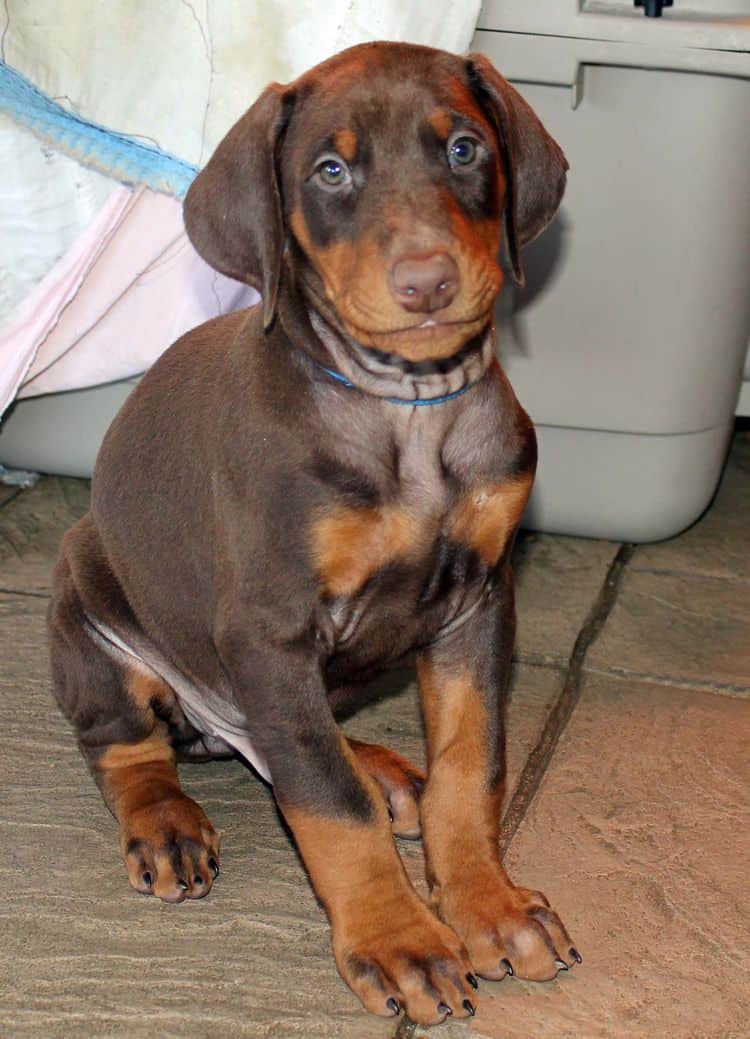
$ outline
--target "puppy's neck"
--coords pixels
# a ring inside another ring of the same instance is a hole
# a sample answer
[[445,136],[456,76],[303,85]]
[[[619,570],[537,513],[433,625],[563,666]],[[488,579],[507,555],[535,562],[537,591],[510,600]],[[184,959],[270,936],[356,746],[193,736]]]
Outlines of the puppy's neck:
[[310,309],[308,314],[312,330],[330,358],[329,367],[357,388],[372,395],[403,400],[440,400],[469,387],[480,380],[491,364],[494,353],[494,336],[491,324],[471,340],[455,355],[450,358],[436,362],[429,361],[411,362],[394,355],[386,355],[361,345],[343,330],[325,319],[318,311]]
[[480,380],[491,365],[494,355],[494,329],[490,321],[483,332],[469,340],[457,354],[444,360],[412,362],[395,355],[386,355],[360,344],[345,331],[327,306],[316,300],[314,304],[302,292],[282,292],[279,302],[279,316],[289,338],[317,364],[363,392],[376,396],[407,401],[415,400],[441,400],[468,388]]

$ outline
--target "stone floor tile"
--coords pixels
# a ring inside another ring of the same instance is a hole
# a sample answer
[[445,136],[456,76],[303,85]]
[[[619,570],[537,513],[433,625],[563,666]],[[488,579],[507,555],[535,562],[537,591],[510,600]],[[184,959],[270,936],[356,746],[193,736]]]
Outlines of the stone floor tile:
[[19,493],[18,488],[11,486],[0,484],[0,507],[7,503]]
[[562,666],[566,665],[580,630],[599,593],[609,568],[619,547],[617,543],[559,536],[525,533],[519,538],[514,552],[513,563],[516,575],[518,624],[515,658],[523,662]]
[[590,650],[585,666],[590,669],[652,677],[659,681],[696,684],[707,689],[750,692],[750,582],[734,582],[710,576],[626,571],[616,603],[603,631]]
[[633,570],[643,569],[681,573],[701,574],[735,580],[750,580],[750,436],[740,434],[735,436],[716,498],[702,518],[690,529],[678,537],[667,541],[638,547],[630,565]]
[[49,593],[51,574],[61,536],[89,507],[89,481],[57,477],[44,477],[32,488],[24,491],[0,509],[0,589],[42,593]]
[[0,887],[4,893],[0,908],[0,1035],[45,1038],[91,1036],[220,1036],[383,1039],[393,1034],[394,1023],[366,1016],[336,973],[331,956],[328,926],[277,814],[269,789],[236,761],[181,767],[185,790],[201,802],[223,836],[222,874],[210,898],[171,908],[131,891],[118,853],[116,829],[76,749],[71,732],[52,701],[48,680],[44,627],[45,599],[31,596],[0,596],[0,720],[4,748],[0,760]]
[[[118,853],[116,828],[83,764],[68,726],[53,704],[48,677],[44,621],[47,599],[25,595],[0,595],[0,655],[5,662],[0,682],[0,716],[5,748],[0,760],[0,886],[4,893],[0,911],[0,976],[11,979],[6,994],[0,997],[0,1035],[39,1037],[109,1035],[140,1039],[157,1031],[166,1036],[331,1037],[378,1039],[393,1036],[394,1023],[365,1015],[337,975],[331,955],[328,926],[265,785],[235,761],[181,767],[184,789],[201,803],[222,834],[222,872],[214,892],[205,901],[169,908],[130,890]],[[514,780],[537,736],[563,677],[552,670],[516,667],[509,713],[510,770]],[[351,735],[385,742],[419,762],[424,749],[415,687],[368,707],[345,723]],[[421,844],[399,841],[410,875],[424,888]],[[432,1033],[439,1039],[461,1034],[453,1026]],[[411,676],[406,672],[391,683],[397,691]]]
[[[748,770],[746,750],[750,698],[709,696],[700,687],[750,690],[746,656],[749,613],[747,524],[749,448],[736,441],[720,493],[707,516],[681,539],[638,549],[624,576],[619,600],[586,663],[604,672],[646,669],[661,685],[589,672],[582,697],[531,810],[511,847],[509,865],[518,882],[540,886],[555,900],[585,957],[584,965],[551,985],[485,984],[472,1034],[485,1039],[599,1039],[747,1039],[742,1007],[750,1004],[747,944]],[[44,626],[45,598],[0,594],[0,722],[5,739],[0,761],[0,979],[0,1035],[20,1039],[89,1039],[100,1036],[210,1037],[391,1039],[395,1023],[365,1015],[339,978],[332,963],[328,927],[265,786],[235,761],[182,768],[184,786],[202,803],[223,834],[223,873],[211,898],[171,908],[131,892],[116,847],[116,832],[50,694]],[[610,543],[527,534],[516,548],[520,637],[508,718],[511,789],[562,684],[561,672],[619,546]],[[59,536],[88,506],[85,482],[49,478],[0,507],[0,587],[46,595]],[[345,724],[353,736],[384,742],[419,762],[424,747],[414,688],[361,711]],[[436,1030],[404,1030],[403,1039],[465,1039],[469,1027],[454,1021]],[[408,872],[424,891],[421,844],[399,842]],[[403,673],[386,681],[402,688],[411,678]],[[692,690],[669,687],[675,676]]]
[[507,860],[512,877],[527,885],[544,891],[561,914],[585,962],[545,986],[511,980],[482,986],[482,998],[471,1033],[489,1039],[739,1039],[747,1035],[750,1003],[750,907],[746,896],[750,851],[750,761],[747,750],[750,727],[750,700],[592,675],[528,815],[512,843]]

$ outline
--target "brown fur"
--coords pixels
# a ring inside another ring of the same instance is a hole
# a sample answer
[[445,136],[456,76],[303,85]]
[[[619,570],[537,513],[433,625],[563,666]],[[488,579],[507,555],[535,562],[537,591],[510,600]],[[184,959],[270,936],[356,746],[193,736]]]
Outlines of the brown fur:
[[[498,253],[504,225],[515,276],[521,281],[520,248],[551,221],[565,186],[565,158],[520,96],[479,56],[464,58],[405,44],[373,43],[338,54],[289,85],[271,84],[225,137],[186,195],[184,224],[196,249],[211,266],[261,289],[262,307],[209,321],[173,345],[139,383],[105,436],[94,471],[91,511],[63,538],[49,614],[54,691],[119,827],[121,850],[132,887],[170,902],[206,895],[218,871],[219,837],[202,810],[180,790],[175,758],[257,752],[332,925],[334,954],[341,974],[368,1009],[385,1016],[404,1010],[421,1025],[474,1013],[474,971],[500,978],[508,960],[522,977],[545,978],[579,957],[543,896],[512,885],[496,850],[504,770],[503,709],[515,633],[510,550],[530,488],[536,459],[534,429],[490,352],[493,308],[502,279]],[[331,704],[416,650],[427,733],[429,777],[386,748],[344,739]],[[418,898],[399,860],[392,833],[415,837],[422,829],[435,913]],[[447,147],[453,133],[464,131],[477,139],[477,156],[461,165]],[[319,172],[332,147],[348,168],[337,182]]]

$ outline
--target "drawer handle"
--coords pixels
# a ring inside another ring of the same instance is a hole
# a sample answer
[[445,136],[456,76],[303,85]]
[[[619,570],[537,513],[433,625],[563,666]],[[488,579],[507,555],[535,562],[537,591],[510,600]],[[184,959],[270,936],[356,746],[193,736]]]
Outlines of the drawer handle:
[[673,0],[634,0],[634,6],[644,8],[644,13],[646,17],[661,17],[663,7],[673,7]]

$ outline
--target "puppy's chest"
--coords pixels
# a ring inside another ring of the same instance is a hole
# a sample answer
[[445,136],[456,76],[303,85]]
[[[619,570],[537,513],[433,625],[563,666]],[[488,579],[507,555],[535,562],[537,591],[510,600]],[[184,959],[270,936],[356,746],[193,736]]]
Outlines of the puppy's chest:
[[398,458],[397,475],[380,501],[364,504],[334,500],[316,513],[311,526],[312,556],[324,615],[329,619],[335,648],[350,653],[358,647],[364,657],[396,656],[453,621],[477,600],[505,550],[527,501],[529,479],[500,479],[475,471],[471,465],[452,470],[445,467],[438,445],[418,441],[406,443]]

